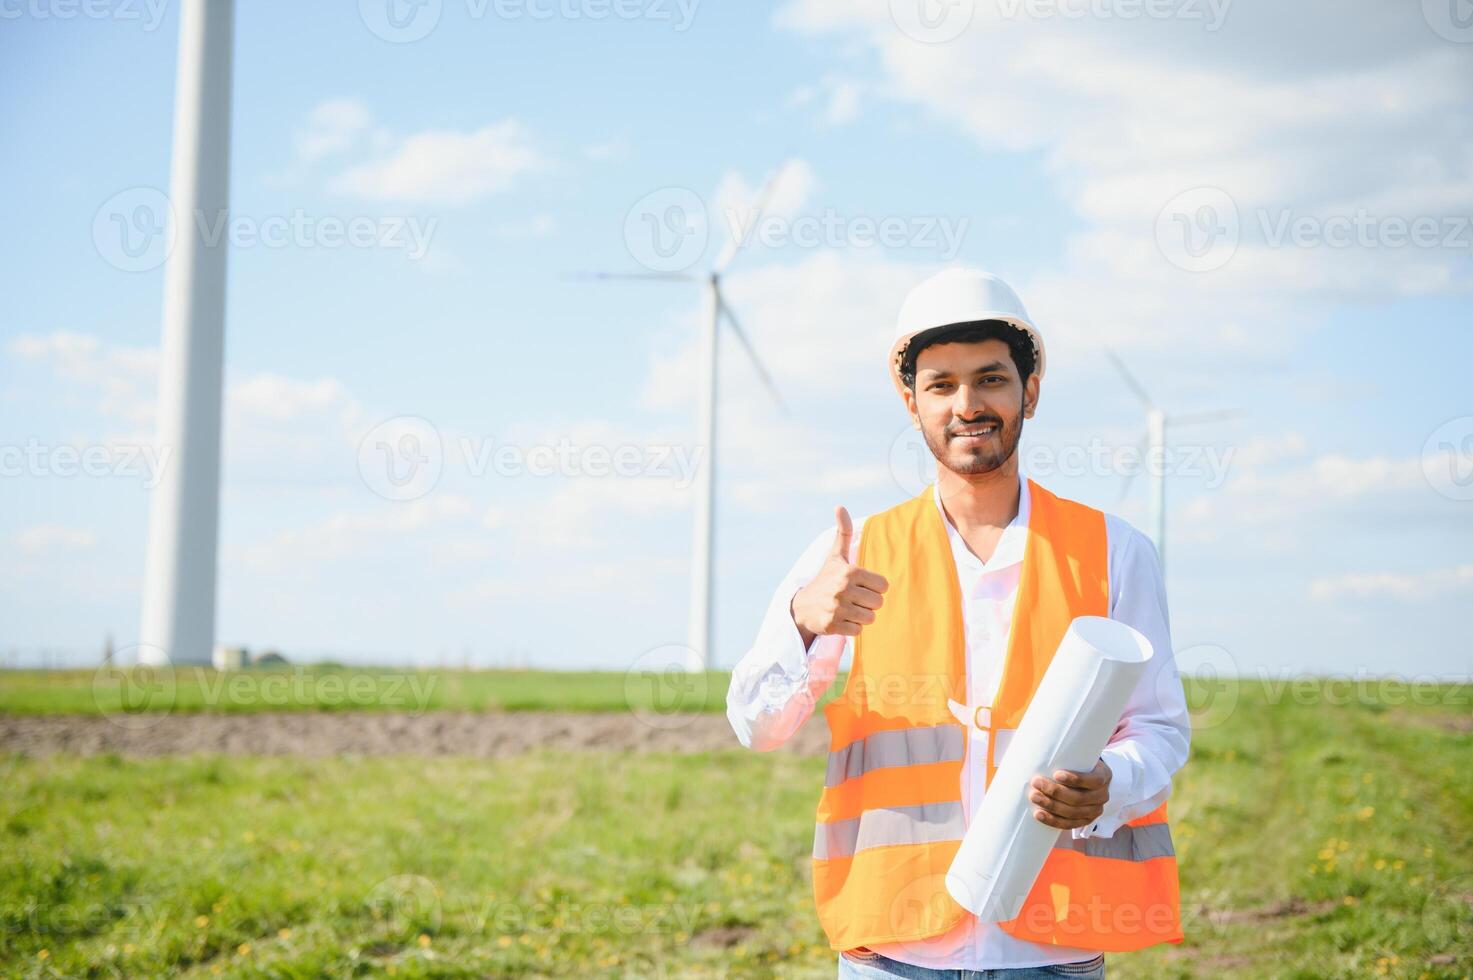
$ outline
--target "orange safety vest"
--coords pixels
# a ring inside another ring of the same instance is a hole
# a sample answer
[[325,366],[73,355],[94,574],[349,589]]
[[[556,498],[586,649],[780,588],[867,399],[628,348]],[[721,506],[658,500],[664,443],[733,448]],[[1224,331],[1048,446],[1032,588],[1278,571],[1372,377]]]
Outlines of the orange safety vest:
[[[833,949],[918,940],[946,933],[969,913],[949,895],[943,880],[966,830],[960,784],[969,738],[949,709],[948,698],[965,704],[965,641],[959,581],[943,520],[929,486],[918,496],[865,520],[856,562],[889,580],[884,606],[855,640],[853,664],[842,695],[824,708],[832,737],[825,784],[818,807],[812,867],[818,915]],[[1113,836],[1076,839],[1063,830],[1016,918],[999,924],[1011,935],[1032,942],[1109,951],[1135,950],[1163,942],[1182,943],[1177,868],[1164,804],[1124,825]],[[978,710],[976,722],[990,733],[984,785],[990,787],[1001,752],[1018,726],[1071,620],[1082,615],[1109,615],[1108,550],[1103,512],[1055,495],[1029,480],[1031,517],[1000,687],[989,713]]]

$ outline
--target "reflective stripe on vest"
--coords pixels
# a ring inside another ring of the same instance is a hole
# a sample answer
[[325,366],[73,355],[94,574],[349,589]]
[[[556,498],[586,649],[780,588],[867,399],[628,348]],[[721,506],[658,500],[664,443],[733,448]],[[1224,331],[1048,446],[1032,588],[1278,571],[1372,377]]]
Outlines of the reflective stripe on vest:
[[817,825],[813,853],[815,859],[852,857],[856,852],[870,848],[961,839],[965,829],[962,805],[958,802],[923,804],[905,807],[868,809],[858,818]]
[[825,785],[831,787],[879,768],[963,760],[966,732],[954,723],[920,728],[880,731],[830,753]]
[[[825,785],[817,810],[813,857],[814,892],[821,924],[835,950],[942,935],[968,915],[946,892],[943,879],[965,831],[960,785],[971,738],[948,708],[948,698],[965,703],[965,643],[960,588],[945,526],[929,485],[920,495],[866,520],[855,562],[888,578],[885,606],[854,641],[854,660],[842,695],[824,708],[831,739]],[[1111,837],[1075,838],[1062,830],[1017,918],[1000,924],[1009,934],[1036,942],[1105,950],[1131,950],[1163,942],[1180,942],[1176,865],[1164,805],[1122,827]],[[1103,513],[1056,496],[1029,480],[1031,517],[1001,681],[989,715],[985,785],[992,777],[1070,621],[1077,616],[1109,614],[1108,556]]]
[[1167,823],[1157,823],[1143,826],[1123,825],[1111,837],[1092,837],[1075,839],[1069,831],[1062,832],[1054,848],[1076,851],[1092,857],[1139,862],[1161,857],[1174,856],[1175,851]]

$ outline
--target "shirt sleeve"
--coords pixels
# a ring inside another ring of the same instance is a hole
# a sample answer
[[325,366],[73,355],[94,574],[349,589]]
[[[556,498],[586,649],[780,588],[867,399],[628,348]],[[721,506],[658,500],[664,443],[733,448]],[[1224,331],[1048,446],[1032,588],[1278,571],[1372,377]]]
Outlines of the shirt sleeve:
[[1165,587],[1157,554],[1151,541],[1126,522],[1112,518],[1111,535],[1118,530],[1121,536],[1117,562],[1112,562],[1111,617],[1140,631],[1152,645],[1153,653],[1115,730],[1101,756],[1112,772],[1108,798],[1100,818],[1090,825],[1072,830],[1073,838],[1111,837],[1120,826],[1155,809],[1170,796],[1173,774],[1185,764],[1189,753],[1190,719],[1171,641]]
[[[816,636],[807,650],[791,614],[791,601],[796,592],[814,579],[824,564],[837,530],[830,527],[812,542],[778,586],[753,645],[734,668],[727,694],[727,717],[741,744],[757,751],[771,751],[786,742],[811,715],[816,704],[832,684],[850,637],[838,634]],[[856,521],[852,555],[857,552],[863,521]]]

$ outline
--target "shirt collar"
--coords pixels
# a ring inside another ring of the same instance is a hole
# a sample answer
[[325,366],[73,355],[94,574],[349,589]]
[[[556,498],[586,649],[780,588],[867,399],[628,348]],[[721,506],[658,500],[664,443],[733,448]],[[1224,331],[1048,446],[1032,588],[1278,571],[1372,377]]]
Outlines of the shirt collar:
[[1004,529],[990,560],[984,563],[970,550],[942,507],[939,492],[939,480],[933,483],[933,499],[947,531],[948,539],[959,562],[991,571],[1021,562],[1024,558],[1030,510],[1030,496],[1027,476],[1019,471],[1020,488],[1018,513]]

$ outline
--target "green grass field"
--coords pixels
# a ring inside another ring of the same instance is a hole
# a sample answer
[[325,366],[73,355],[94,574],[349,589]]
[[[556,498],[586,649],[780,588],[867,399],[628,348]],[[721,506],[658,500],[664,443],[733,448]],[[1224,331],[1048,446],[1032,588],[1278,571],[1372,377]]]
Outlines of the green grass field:
[[161,673],[143,670],[71,671],[0,671],[0,715],[88,714],[141,711],[197,712],[202,711],[253,712],[292,710],[486,711],[503,710],[625,711],[640,705],[691,711],[723,711],[729,674],[715,671],[695,675],[654,672],[563,672],[522,670],[452,671],[297,667],[291,669],[220,672],[203,668],[183,668]]
[[[833,976],[834,964],[813,915],[806,867],[823,761],[735,750],[693,756],[539,752],[498,760],[212,757],[161,759],[0,757],[0,972],[19,976],[669,976]],[[1191,760],[1176,782],[1170,813],[1181,867],[1187,944],[1108,957],[1111,977],[1465,977],[1473,973],[1473,790],[1467,777],[1473,728],[1467,688],[1438,688],[1423,706],[1395,696],[1345,703],[1328,687],[1295,692],[1254,683],[1194,684],[1190,700],[1198,707]],[[604,705],[623,679],[527,675],[516,690],[526,707],[572,689],[578,706]],[[511,690],[476,674],[446,686],[436,707],[489,707]],[[11,687],[6,677],[2,710],[56,711],[67,685]]]

